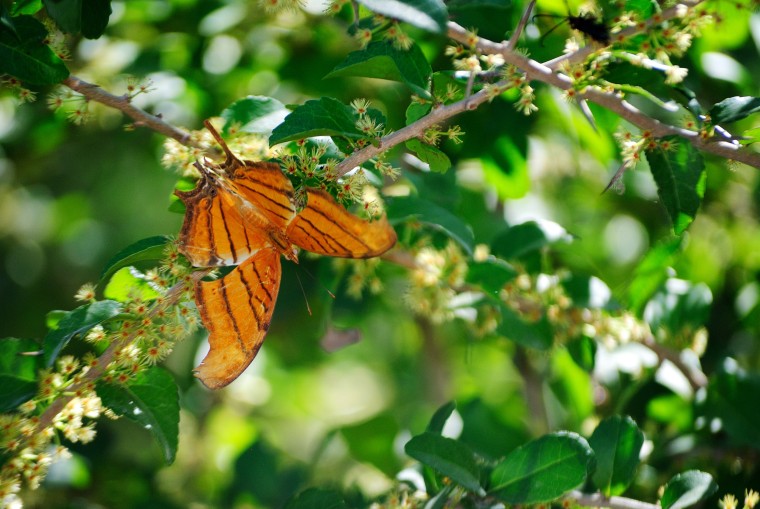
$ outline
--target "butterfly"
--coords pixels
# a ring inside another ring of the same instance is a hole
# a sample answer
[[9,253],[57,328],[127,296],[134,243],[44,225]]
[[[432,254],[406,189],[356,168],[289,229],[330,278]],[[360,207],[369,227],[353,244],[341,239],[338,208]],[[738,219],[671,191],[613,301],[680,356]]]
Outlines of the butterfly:
[[279,288],[281,276],[280,255],[298,264],[299,249],[333,257],[368,258],[381,255],[395,245],[397,236],[385,217],[370,222],[351,214],[325,191],[313,188],[304,188],[305,206],[297,212],[294,186],[276,163],[242,161],[235,156],[212,125],[206,120],[205,125],[225,152],[226,160],[219,165],[208,161],[194,163],[201,176],[193,191],[174,191],[186,207],[184,220],[179,236],[179,249],[195,267],[238,266],[219,279],[196,282],[193,294],[203,323],[209,334],[210,350],[194,373],[208,387],[214,389],[224,387],[238,377],[253,360],[260,348],[269,328]]
[[[571,28],[580,32],[586,35],[595,41],[605,45],[609,45],[611,38],[609,28],[604,21],[599,19],[591,13],[582,13],[577,16],[568,15],[566,16],[558,16],[563,19],[542,35],[541,41],[557,28],[567,21]],[[538,14],[533,17],[558,17],[551,14]]]

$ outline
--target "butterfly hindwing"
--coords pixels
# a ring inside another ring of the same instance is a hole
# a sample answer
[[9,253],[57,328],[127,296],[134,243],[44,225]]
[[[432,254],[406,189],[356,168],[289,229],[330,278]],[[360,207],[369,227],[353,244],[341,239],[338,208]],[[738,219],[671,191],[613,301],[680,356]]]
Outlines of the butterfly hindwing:
[[273,249],[261,249],[221,279],[196,283],[195,298],[203,324],[209,332],[209,352],[196,371],[196,375],[208,388],[220,388],[230,383],[250,364],[260,348],[268,330],[278,293],[281,274],[280,254]]
[[287,230],[287,235],[290,241],[299,247],[315,253],[336,257],[367,258],[380,255],[392,247],[396,241],[396,233],[384,217],[374,221],[366,221],[350,213],[340,205],[325,191],[314,189],[307,189],[307,202],[303,210],[293,219]]

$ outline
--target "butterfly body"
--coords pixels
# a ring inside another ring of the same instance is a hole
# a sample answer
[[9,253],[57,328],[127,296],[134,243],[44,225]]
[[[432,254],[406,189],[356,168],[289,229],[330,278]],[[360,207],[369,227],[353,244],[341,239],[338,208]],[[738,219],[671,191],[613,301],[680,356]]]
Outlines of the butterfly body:
[[207,126],[224,148],[227,158],[223,164],[195,163],[202,176],[194,190],[175,192],[187,207],[179,239],[180,250],[195,267],[238,266],[220,279],[198,282],[194,288],[196,302],[204,325],[209,331],[210,351],[196,371],[196,375],[209,388],[223,387],[236,378],[250,363],[258,351],[269,328],[281,277],[280,256],[297,263],[299,248],[330,256],[364,258],[380,255],[395,245],[396,235],[384,217],[371,223],[350,214],[325,191],[305,188],[306,203],[302,210],[296,211],[294,186],[275,163],[242,161],[233,155],[208,122]]

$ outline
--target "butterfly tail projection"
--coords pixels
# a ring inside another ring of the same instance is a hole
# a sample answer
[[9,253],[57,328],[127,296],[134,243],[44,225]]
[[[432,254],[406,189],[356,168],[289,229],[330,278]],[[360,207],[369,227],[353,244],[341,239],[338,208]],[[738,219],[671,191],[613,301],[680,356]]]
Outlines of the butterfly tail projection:
[[303,210],[292,220],[287,230],[288,239],[295,245],[312,252],[335,257],[364,258],[379,256],[394,246],[397,239],[396,234],[385,217],[371,222],[362,219],[350,213],[335,201],[331,195],[321,190],[307,188],[307,203]]
[[208,388],[215,389],[226,386],[244,371],[259,351],[269,327],[279,288],[281,269],[279,253],[272,249],[261,249],[221,279],[196,283],[195,297],[204,326],[209,332],[209,352],[194,373]]

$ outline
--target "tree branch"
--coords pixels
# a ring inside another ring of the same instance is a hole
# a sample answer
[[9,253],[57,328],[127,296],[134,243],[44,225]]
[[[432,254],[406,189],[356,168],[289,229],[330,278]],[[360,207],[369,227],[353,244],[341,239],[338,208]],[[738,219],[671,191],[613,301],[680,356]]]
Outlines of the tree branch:
[[[113,341],[97,359],[97,364],[84,374],[81,380],[66,389],[66,396],[62,396],[55,400],[40,416],[36,426],[38,431],[42,431],[52,423],[54,419],[64,408],[80,389],[83,389],[100,378],[121,348],[135,339],[136,332],[125,338]],[[148,312],[147,317],[153,318],[162,310],[176,304],[184,291],[187,283],[183,281],[176,284],[170,288],[161,303],[157,304]],[[206,276],[211,269],[193,271],[190,277],[193,284]]]
[[[654,137],[673,135],[681,137],[702,151],[744,163],[760,169],[760,154],[746,149],[737,144],[702,138],[698,132],[666,124],[650,117],[623,99],[618,93],[606,92],[594,87],[587,87],[584,91],[577,94],[578,97],[598,104],[616,113],[622,118],[643,130],[650,131]],[[502,55],[506,63],[513,65],[530,79],[540,81],[564,90],[573,89],[573,82],[569,77],[556,73],[547,66],[508,49],[507,44],[494,42],[478,37],[476,45],[482,53],[498,53]],[[448,22],[448,33],[449,37],[460,42],[466,42],[470,36],[468,31],[456,23]]]
[[74,76],[70,76],[62,82],[66,86],[82,95],[89,100],[97,102],[121,111],[134,120],[136,125],[147,127],[157,132],[175,140],[184,145],[189,146],[200,147],[191,137],[189,133],[163,121],[159,116],[153,115],[133,105],[128,95],[116,96],[106,91],[97,85],[89,83]]

